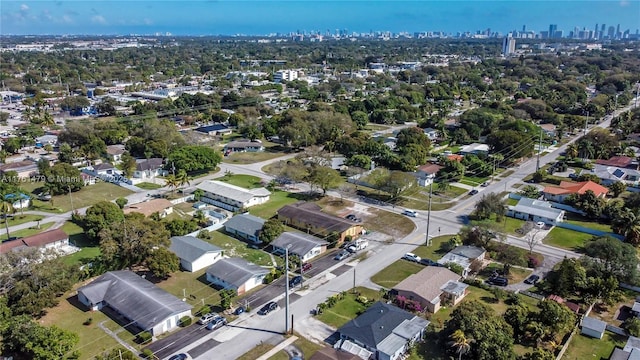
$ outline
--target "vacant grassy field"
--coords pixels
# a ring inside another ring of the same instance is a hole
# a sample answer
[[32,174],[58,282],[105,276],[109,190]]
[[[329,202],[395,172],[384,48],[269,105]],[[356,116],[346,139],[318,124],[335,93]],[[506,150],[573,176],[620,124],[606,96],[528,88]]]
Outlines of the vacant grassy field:
[[[428,210],[428,202],[421,199],[413,198],[409,198],[403,197],[398,201],[397,205],[406,208],[418,210]],[[434,196],[432,199],[432,203],[431,207],[432,211],[438,211],[445,210],[456,204],[451,202],[447,199],[445,199]]]
[[558,227],[554,227],[543,240],[545,244],[561,248],[576,251],[580,251],[586,242],[593,238],[593,235],[572,230]]
[[[47,223],[41,224],[39,228],[35,227],[28,227],[30,228],[14,231],[9,233],[9,237],[14,237],[21,238],[31,236],[45,231],[55,224],[51,222],[52,223]],[[8,240],[7,239],[6,229],[0,228],[0,233],[3,235],[0,235],[0,241]]]
[[567,360],[576,360],[593,359],[597,360],[604,359],[608,359],[615,347],[623,348],[626,342],[626,338],[622,336],[608,332],[605,333],[602,339],[597,339],[578,334],[574,335],[570,344],[562,359]]
[[[51,200],[44,202],[34,198],[32,208],[35,210],[48,212],[61,213],[67,212],[72,210],[71,202],[73,201],[73,208],[77,209],[90,206],[100,201],[110,201],[120,197],[124,197],[132,193],[130,190],[105,182],[97,182],[96,184],[84,187],[79,191],[68,194],[53,196]],[[41,182],[39,188],[44,184]]]
[[422,258],[427,258],[436,261],[440,259],[446,252],[441,251],[440,248],[442,244],[450,240],[454,235],[440,235],[442,236],[431,237],[431,245],[421,245],[414,249],[412,252]]
[[138,184],[134,186],[136,186],[141,189],[148,190],[153,190],[161,188],[162,186],[158,184],[146,182],[142,182]]
[[262,355],[266,353],[275,347],[274,345],[267,343],[261,343],[261,344],[255,347],[244,354],[237,359],[238,360],[254,360],[258,358]]
[[210,286],[206,279],[206,268],[193,273],[184,271],[179,271],[171,275],[168,279],[158,282],[156,285],[179,298],[185,298],[188,303],[194,306],[194,312],[198,310],[203,304],[201,303],[218,305],[220,301],[219,291]]
[[[317,344],[302,337],[298,336],[298,339],[292,344],[296,347],[302,351],[304,359],[308,359],[315,353],[324,346]],[[290,358],[287,352],[283,350],[284,351],[280,351],[273,356],[268,359],[270,360],[289,360]]]
[[270,198],[268,202],[264,204],[254,206],[249,208],[249,212],[253,215],[260,217],[264,219],[268,219],[276,215],[277,210],[286,205],[294,203],[306,199],[306,197],[301,194],[285,192],[285,191],[276,190],[271,193]]
[[[321,314],[317,315],[317,319],[334,328],[338,328],[345,324],[349,321],[356,317],[359,312],[366,310],[366,306],[360,303],[355,300],[357,296],[350,291],[349,291],[344,299],[340,300],[332,307],[327,309]],[[378,291],[362,287],[357,287],[356,292],[374,302],[380,299],[380,294]]]
[[508,198],[506,204],[510,206],[516,206],[519,201],[518,199]]
[[417,273],[426,267],[406,260],[400,259],[380,271],[371,277],[371,281],[385,288],[390,289],[411,275]]
[[[261,250],[248,248],[247,244],[226,234],[222,229],[210,232],[211,239],[202,239],[225,250],[224,252],[226,256],[233,257],[241,257],[250,262],[263,266],[273,266],[273,263],[269,254]],[[280,266],[283,262],[280,257],[273,257]]]
[[261,178],[255,176],[242,174],[235,174],[231,175],[226,175],[215,180],[219,181],[226,182],[230,184],[248,189],[258,188],[263,186]]

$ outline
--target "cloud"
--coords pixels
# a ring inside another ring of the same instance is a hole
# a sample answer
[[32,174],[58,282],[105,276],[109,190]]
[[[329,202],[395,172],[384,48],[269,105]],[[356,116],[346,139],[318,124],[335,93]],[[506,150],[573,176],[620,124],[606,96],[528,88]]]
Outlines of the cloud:
[[627,0],[622,0],[621,2],[620,0],[620,5],[621,7],[625,7],[629,5],[631,3]]
[[20,10],[24,12],[28,11],[29,10],[29,6],[25,4],[23,4],[20,6]]
[[103,24],[101,25],[107,24],[107,22],[105,18],[103,16],[99,15],[96,15],[91,17],[91,22],[97,24]]

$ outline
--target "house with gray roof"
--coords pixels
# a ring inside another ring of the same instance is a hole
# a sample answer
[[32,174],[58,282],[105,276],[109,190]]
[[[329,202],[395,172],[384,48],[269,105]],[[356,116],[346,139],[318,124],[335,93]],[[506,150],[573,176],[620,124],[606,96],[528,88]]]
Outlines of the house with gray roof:
[[606,322],[595,318],[589,317],[585,317],[582,319],[581,330],[581,334],[595,338],[602,339],[606,329]]
[[261,243],[260,236],[265,220],[256,216],[247,213],[235,215],[225,223],[225,231],[230,234],[234,235],[239,238],[255,243]]
[[601,180],[600,184],[604,186],[608,186],[616,182],[620,181],[630,186],[637,186],[640,182],[640,171],[632,168],[625,168],[600,164],[596,163],[591,170],[583,169],[580,173],[580,175],[590,174],[591,175],[595,175]]
[[545,201],[537,200],[525,197],[522,197],[515,206],[508,206],[506,213],[507,216],[527,221],[542,222],[549,225],[555,225],[564,220],[565,211],[560,209],[552,208],[552,203]]
[[211,265],[223,257],[223,250],[220,248],[202,240],[192,236],[175,236],[171,238],[171,243],[170,250],[176,254],[180,260],[181,267],[187,271],[194,272]]
[[335,233],[339,235],[338,242],[342,243],[348,235],[353,239],[358,238],[362,233],[364,229],[361,224],[354,223],[348,220],[323,212],[320,206],[312,202],[299,202],[294,204],[285,205],[277,211],[278,219],[287,225],[294,227],[306,232],[317,234],[324,237]]
[[286,248],[289,247],[289,253],[297,256],[304,262],[305,262],[327,251],[328,242],[314,236],[302,233],[294,232],[284,232],[271,243],[277,253],[284,254]]
[[134,325],[145,331],[149,331],[152,335],[156,336],[178,327],[180,317],[191,316],[191,310],[192,306],[130,271],[129,270],[107,272],[90,283],[78,289],[78,300],[92,311],[100,310],[106,306],[112,309],[130,321]]
[[640,338],[635,337],[630,335],[623,349],[615,348],[612,354],[609,359],[612,360],[640,360]]
[[236,211],[248,208],[252,206],[262,204],[269,201],[271,192],[264,187],[252,189],[248,189],[226,183],[219,181],[208,180],[197,185],[197,188],[202,190],[204,193],[200,200],[201,201],[231,211]]
[[214,285],[227,289],[232,289],[236,291],[239,296],[254,288],[262,284],[266,275],[270,272],[269,270],[240,258],[225,258],[218,261],[209,267],[206,272],[207,281]]
[[466,278],[469,273],[471,269],[471,264],[475,261],[483,261],[487,252],[483,249],[478,247],[472,246],[468,246],[464,245],[457,247],[446,254],[440,259],[437,262],[442,265],[445,265],[449,263],[454,263],[460,265],[463,269],[462,276]]
[[256,140],[252,141],[248,139],[241,139],[232,141],[224,146],[224,152],[226,156],[234,152],[259,152],[264,151],[264,146],[260,140]]
[[161,158],[151,158],[147,159],[136,159],[136,168],[133,174],[133,178],[144,179],[149,179],[153,178],[157,176],[162,176],[167,174],[168,172],[163,169],[164,164],[164,160]]
[[370,307],[362,314],[337,330],[340,336],[339,342],[335,347],[349,352],[353,349],[363,348],[371,352],[371,358],[377,360],[393,360],[400,359],[410,348],[413,343],[421,338],[430,322],[406,311],[389,304],[378,302]]

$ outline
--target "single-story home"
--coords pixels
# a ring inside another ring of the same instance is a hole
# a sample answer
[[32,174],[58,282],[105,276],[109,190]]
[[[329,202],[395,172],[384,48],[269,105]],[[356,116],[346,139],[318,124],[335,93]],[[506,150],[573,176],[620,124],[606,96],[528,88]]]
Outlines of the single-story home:
[[10,251],[17,251],[28,247],[44,249],[59,249],[69,245],[69,237],[65,232],[60,229],[54,229],[30,236],[14,240],[1,242],[0,245],[0,253],[6,253]]
[[232,133],[232,129],[225,125],[221,124],[213,124],[211,125],[203,126],[195,129],[195,131],[211,136],[222,135],[227,135]]
[[192,236],[175,236],[171,238],[171,244],[169,249],[177,255],[180,260],[181,267],[187,271],[194,272],[211,265],[223,257],[223,250],[220,248],[209,243]]
[[417,182],[419,186],[428,186],[432,184],[438,172],[442,167],[441,165],[433,164],[426,164],[421,166],[416,170]]
[[556,126],[555,124],[547,123],[545,124],[540,124],[539,126],[545,135],[551,137],[555,137],[556,135]]
[[615,348],[612,354],[609,359],[612,360],[635,360],[640,359],[640,338],[635,337],[630,335],[623,349]]
[[515,206],[508,206],[506,212],[507,216],[527,221],[540,222],[550,225],[556,225],[564,220],[565,211],[557,208],[552,208],[552,204],[546,201],[538,200],[526,197],[522,197]]
[[426,128],[424,129],[423,130],[424,134],[432,141],[437,140],[440,135],[440,133],[438,130],[431,128]]
[[242,139],[238,140],[230,142],[224,146],[224,154],[227,155],[234,152],[259,152],[264,151],[264,146],[260,140],[256,140],[252,141],[247,139]]
[[348,235],[353,239],[360,236],[364,230],[363,226],[339,217],[322,212],[321,207],[314,203],[310,202],[299,202],[297,203],[284,206],[277,211],[278,219],[287,225],[292,226],[304,231],[320,235],[325,237],[333,233],[338,234],[338,243],[343,242]]
[[292,232],[283,232],[280,236],[271,242],[272,247],[274,248],[276,252],[284,254],[287,247],[289,248],[289,254],[295,255],[299,257],[301,261],[305,262],[325,252],[327,249],[328,242],[325,241],[314,236],[302,233]]
[[132,322],[132,324],[156,336],[178,327],[180,318],[184,316],[191,316],[191,310],[192,306],[132,272],[127,270],[107,272],[90,283],[78,289],[78,300],[92,311],[101,310],[106,305]]
[[208,180],[197,185],[197,188],[202,190],[204,193],[200,201],[231,211],[236,211],[248,208],[252,206],[266,203],[270,198],[271,192],[264,187],[252,189],[247,189],[219,181]]
[[148,217],[155,213],[159,214],[160,218],[163,218],[174,212],[173,211],[173,204],[169,200],[165,199],[154,199],[134,204],[127,207],[123,210],[125,214],[133,213],[134,212],[143,214],[146,217]]
[[443,304],[457,305],[466,295],[468,285],[460,282],[461,276],[444,267],[432,266],[427,266],[419,272],[411,275],[396,285],[393,289],[393,293],[399,296],[403,296],[409,300],[418,301],[423,309],[431,313],[437,312]]
[[623,168],[630,167],[634,161],[635,159],[631,157],[625,156],[614,156],[608,159],[597,159],[594,163],[607,166],[611,166]]
[[585,317],[582,319],[581,330],[581,334],[589,336],[598,339],[602,339],[606,329],[606,322],[595,318],[589,317]]
[[152,158],[148,159],[136,159],[136,168],[133,174],[133,178],[144,179],[148,179],[153,178],[157,176],[162,176],[167,174],[168,172],[163,169],[164,164],[164,160],[161,158]]
[[583,194],[591,189],[598,198],[604,198],[609,190],[607,188],[592,181],[587,181],[576,183],[575,182],[561,181],[559,186],[548,186],[544,188],[542,192],[545,200],[553,201],[562,203],[569,196],[573,194]]
[[445,265],[449,263],[454,263],[459,265],[463,268],[463,272],[462,277],[466,278],[468,274],[471,269],[471,264],[475,261],[483,261],[485,257],[486,251],[480,247],[463,245],[457,247],[446,254],[440,259],[437,262],[442,265]]
[[34,176],[38,174],[39,172],[36,161],[30,159],[26,159],[26,160],[14,162],[7,163],[0,165],[0,175],[5,175],[7,172],[14,171],[17,173],[18,178],[26,179]]
[[637,185],[640,181],[640,171],[634,169],[603,165],[599,164],[595,164],[592,170],[582,170],[579,175],[590,174],[596,175],[600,180],[601,185],[608,186],[616,182],[621,181],[628,185]]
[[58,141],[58,137],[57,135],[49,134],[45,134],[45,135],[38,137],[35,139],[36,147],[43,147],[46,145],[50,145],[54,146],[57,145]]
[[242,239],[255,243],[261,243],[260,234],[264,225],[265,220],[256,216],[247,213],[243,213],[234,216],[225,223],[225,231],[230,234],[232,234]]
[[488,154],[489,150],[489,145],[481,143],[474,143],[460,147],[459,154],[465,155],[468,154],[472,154],[476,155],[481,154]]
[[106,151],[111,161],[115,164],[117,164],[121,162],[122,156],[125,152],[125,146],[121,144],[117,144],[113,145],[109,145],[106,147]]
[[98,175],[112,175],[116,174],[116,169],[114,165],[110,163],[106,162],[92,166],[93,167],[93,171]]
[[309,360],[362,360],[362,358],[355,354],[350,353],[342,350],[328,347],[324,347],[319,350],[310,357]]
[[[361,315],[345,324],[337,330],[341,338],[334,348],[339,348],[345,351],[358,354],[364,359],[369,358],[377,360],[399,360],[409,350],[413,343],[421,339],[430,322],[415,315],[392,305],[381,302],[376,302]],[[363,357],[363,350],[370,352],[370,357]]]
[[224,258],[211,265],[206,271],[206,280],[214,285],[219,286],[225,289],[232,289],[236,291],[239,296],[262,284],[265,277],[270,271],[267,269],[249,262],[241,258]]

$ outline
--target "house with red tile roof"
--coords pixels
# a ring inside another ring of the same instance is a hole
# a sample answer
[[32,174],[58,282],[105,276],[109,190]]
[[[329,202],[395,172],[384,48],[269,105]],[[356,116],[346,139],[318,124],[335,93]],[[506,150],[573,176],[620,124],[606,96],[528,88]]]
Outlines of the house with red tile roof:
[[583,194],[589,190],[593,191],[596,196],[603,199],[609,191],[607,188],[592,181],[579,182],[579,183],[565,181],[561,181],[560,186],[548,186],[543,189],[543,195],[545,200],[557,202],[563,202],[569,196],[573,194]]
[[463,158],[463,155],[455,154],[451,154],[446,156],[446,158],[449,160],[461,162]]
[[5,241],[0,244],[0,253],[6,253],[10,251],[18,251],[28,247],[50,249],[63,247],[69,245],[69,237],[65,232],[60,229],[54,229],[30,236],[14,240]]
[[602,159],[595,160],[596,165],[597,164],[616,167],[625,168],[630,166],[634,160],[632,157],[624,156],[614,156],[606,160]]

